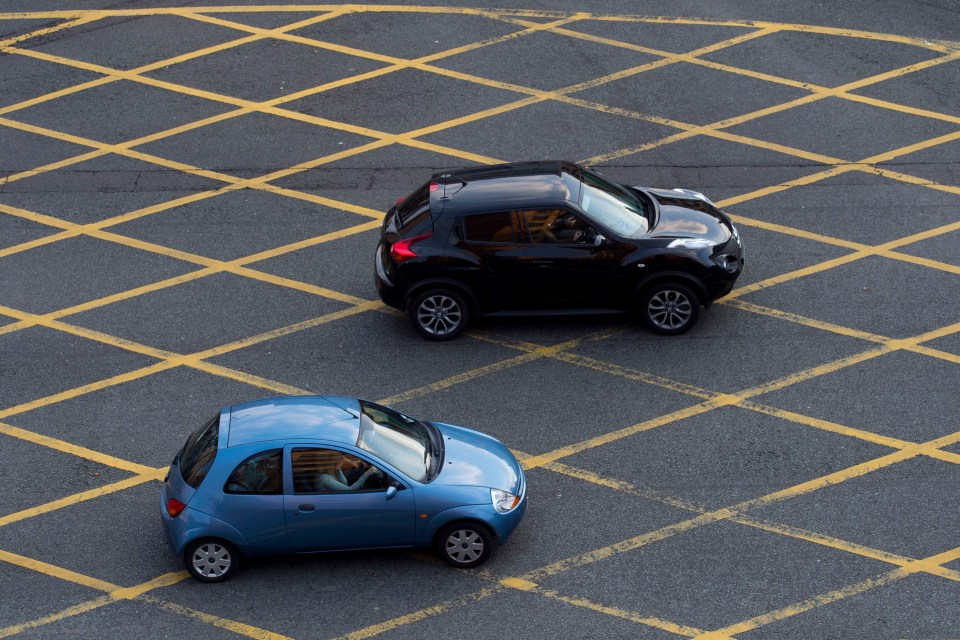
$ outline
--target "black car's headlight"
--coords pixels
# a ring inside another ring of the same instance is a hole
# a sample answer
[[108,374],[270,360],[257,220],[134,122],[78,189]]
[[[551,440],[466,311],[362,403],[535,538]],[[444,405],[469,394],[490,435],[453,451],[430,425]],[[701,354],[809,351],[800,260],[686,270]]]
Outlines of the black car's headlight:
[[667,246],[668,249],[673,248],[682,248],[694,250],[700,250],[706,248],[715,246],[713,242],[705,239],[689,238],[679,238],[671,241]]

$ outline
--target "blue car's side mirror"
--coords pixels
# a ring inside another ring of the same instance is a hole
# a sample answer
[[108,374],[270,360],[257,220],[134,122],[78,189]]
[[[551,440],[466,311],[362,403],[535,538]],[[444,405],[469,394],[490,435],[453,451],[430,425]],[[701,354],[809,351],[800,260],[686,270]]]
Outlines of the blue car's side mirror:
[[396,487],[391,485],[387,488],[386,495],[386,499],[389,500],[393,498],[396,494],[397,493],[397,489]]

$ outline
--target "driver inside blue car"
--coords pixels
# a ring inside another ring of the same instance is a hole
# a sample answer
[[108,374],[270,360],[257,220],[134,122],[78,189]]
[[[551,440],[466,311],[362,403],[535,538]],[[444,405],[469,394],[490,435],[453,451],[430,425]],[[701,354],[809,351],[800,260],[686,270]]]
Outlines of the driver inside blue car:
[[335,491],[333,492],[356,490],[362,488],[369,477],[380,474],[378,469],[370,465],[363,472],[359,473],[361,466],[365,464],[355,457],[343,455],[335,468],[329,467],[316,477],[316,490],[321,491]]

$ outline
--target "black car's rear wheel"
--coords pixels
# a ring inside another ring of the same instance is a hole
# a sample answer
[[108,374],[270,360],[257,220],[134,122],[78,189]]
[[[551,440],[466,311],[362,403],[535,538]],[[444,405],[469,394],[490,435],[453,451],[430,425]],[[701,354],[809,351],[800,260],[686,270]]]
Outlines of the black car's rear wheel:
[[672,282],[657,285],[649,289],[642,297],[640,311],[647,326],[657,333],[668,335],[676,335],[686,332],[695,325],[698,319],[700,310],[700,300],[690,288],[684,285]]
[[409,314],[415,328],[426,339],[437,341],[441,341],[453,339],[463,331],[469,319],[469,309],[463,297],[458,293],[450,289],[442,288],[433,288],[420,293],[414,297],[409,307]]

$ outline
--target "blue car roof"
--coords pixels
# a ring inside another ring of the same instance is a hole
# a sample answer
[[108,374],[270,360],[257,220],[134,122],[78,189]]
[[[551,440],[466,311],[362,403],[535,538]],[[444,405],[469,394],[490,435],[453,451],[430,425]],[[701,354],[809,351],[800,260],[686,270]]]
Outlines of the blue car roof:
[[229,415],[227,447],[231,447],[265,441],[299,438],[334,441],[352,444],[356,442],[359,434],[359,405],[357,399],[345,397],[293,396],[267,399],[234,405],[223,410]]

